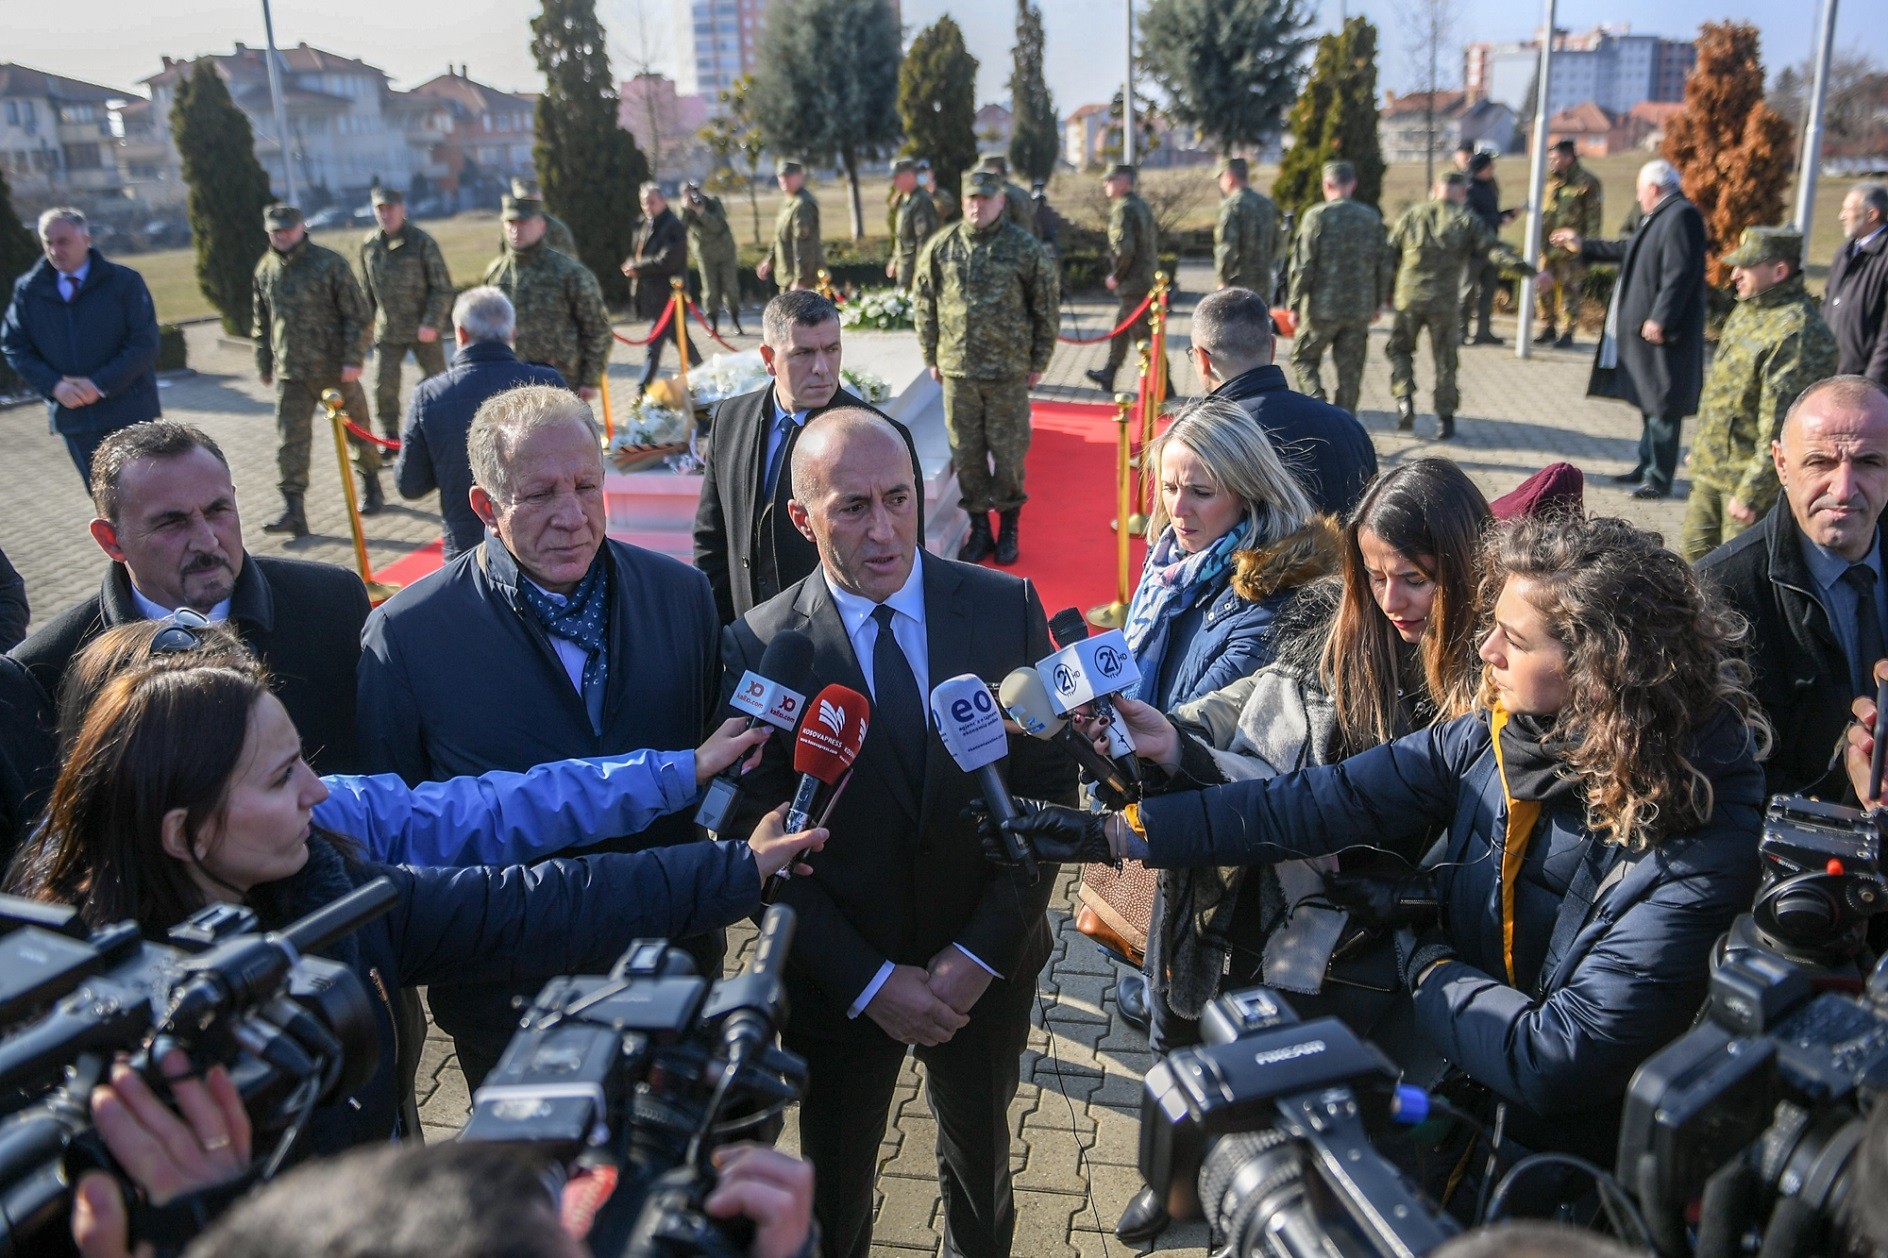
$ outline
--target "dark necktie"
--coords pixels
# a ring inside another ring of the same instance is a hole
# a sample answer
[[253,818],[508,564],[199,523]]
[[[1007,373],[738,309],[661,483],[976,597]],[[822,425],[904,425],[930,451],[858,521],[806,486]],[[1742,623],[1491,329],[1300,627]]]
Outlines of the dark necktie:
[[874,699],[873,726],[888,731],[893,748],[909,780],[915,785],[923,782],[928,731],[928,720],[915,676],[908,659],[892,630],[895,611],[882,603],[871,613],[878,626],[873,656]]
[[78,285],[78,280],[76,276],[62,273],[60,277],[63,297],[66,302],[70,303],[75,298]]
[[1868,565],[1859,563],[1851,566],[1843,573],[1842,580],[1850,586],[1857,598],[1855,652],[1857,658],[1851,661],[1854,687],[1853,694],[1870,694],[1874,692],[1873,667],[1888,651],[1884,644],[1883,628],[1876,598],[1876,572]]
[[771,502],[775,497],[779,478],[784,465],[794,426],[792,413],[783,413],[776,419],[772,430],[777,436],[772,453],[769,458],[764,485],[763,502]]

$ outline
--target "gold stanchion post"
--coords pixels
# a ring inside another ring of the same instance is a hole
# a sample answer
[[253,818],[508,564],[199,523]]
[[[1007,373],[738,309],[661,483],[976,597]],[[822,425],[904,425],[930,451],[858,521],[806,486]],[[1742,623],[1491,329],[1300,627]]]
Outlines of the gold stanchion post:
[[[1130,449],[1129,460],[1130,476],[1129,507],[1137,508],[1143,499],[1148,473],[1144,465],[1145,441],[1138,446],[1133,443],[1145,425],[1141,417],[1145,414],[1148,401],[1147,379],[1150,368],[1150,342],[1144,339],[1136,342],[1138,394],[1130,399],[1135,412],[1130,421]],[[1130,534],[1139,534],[1146,528],[1146,515],[1134,508],[1126,516]],[[1110,529],[1118,530],[1122,516],[1118,514],[1110,523]]]
[[[1117,549],[1117,600],[1090,609],[1086,616],[1090,623],[1102,628],[1120,628],[1125,626],[1131,593],[1130,574],[1129,531],[1116,527]],[[1117,409],[1118,436],[1117,449],[1117,521],[1128,518],[1130,505],[1130,446],[1132,437],[1134,396],[1118,392],[1114,398]]]
[[613,417],[606,363],[604,373],[599,383],[600,396],[603,414],[606,445],[613,440],[614,432]]
[[692,419],[693,404],[688,385],[688,344],[686,332],[686,296],[683,277],[676,276],[671,278],[674,327],[678,355],[677,380],[680,404]]
[[343,395],[337,388],[322,391],[320,399],[331,423],[338,459],[340,475],[350,522],[358,570],[372,604],[378,605],[399,591],[400,585],[379,582],[373,579],[349,457]]

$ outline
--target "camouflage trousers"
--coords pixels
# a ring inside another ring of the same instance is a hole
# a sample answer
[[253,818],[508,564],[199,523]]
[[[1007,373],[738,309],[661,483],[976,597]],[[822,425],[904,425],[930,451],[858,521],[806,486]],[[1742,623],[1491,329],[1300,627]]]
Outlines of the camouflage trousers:
[[[1355,414],[1360,393],[1367,348],[1369,320],[1314,323],[1301,317],[1293,342],[1290,359],[1300,392],[1323,400],[1330,399],[1340,408]],[[1330,351],[1337,379],[1334,397],[1325,391],[1320,372],[1321,361],[1327,347]]]
[[[366,396],[359,382],[342,383],[338,377],[313,379],[275,379],[276,419],[279,441],[278,458],[279,488],[283,494],[304,494],[308,488],[315,415],[320,413],[326,428],[326,411],[320,405],[321,392],[334,387],[343,394],[343,409],[359,426],[368,415]],[[380,467],[379,451],[372,444],[350,436],[349,441],[354,446],[356,467],[364,477],[377,474]]]
[[1414,357],[1419,333],[1428,330],[1435,370],[1434,403],[1437,416],[1455,416],[1459,400],[1456,380],[1457,364],[1459,310],[1452,305],[1396,309],[1386,352],[1391,365],[1391,392],[1397,398],[1413,398],[1416,392]]
[[[1125,329],[1111,339],[1105,370],[1111,377],[1117,374],[1135,342],[1151,339],[1150,319],[1153,307],[1151,307]],[[1118,305],[1113,321],[1117,325],[1131,314],[1148,297],[1148,290],[1131,291],[1123,289],[1117,291]],[[1170,366],[1167,379],[1171,382],[1172,375]]]
[[723,311],[733,314],[737,322],[740,305],[739,269],[735,257],[731,255],[724,258],[700,260],[698,264],[702,293],[701,308],[703,315],[713,320]]
[[1737,520],[1727,509],[1734,492],[1722,489],[1693,477],[1681,530],[1680,553],[1687,562],[1694,563],[1751,526]]
[[970,513],[1008,510],[1023,505],[1025,462],[1031,438],[1031,420],[1026,376],[988,381],[947,375],[942,379],[946,426],[959,483],[960,503]]
[[1460,328],[1462,341],[1472,336],[1492,336],[1491,323],[1494,301],[1501,275],[1500,267],[1485,259],[1471,259],[1465,268],[1461,300]]
[[[416,341],[408,342],[376,342],[374,346],[375,362],[375,417],[381,434],[389,439],[398,440],[403,429],[399,397],[404,360],[410,350],[421,369],[423,379],[443,373],[447,367],[444,340],[427,343]],[[356,419],[365,428],[366,422]]]
[[1576,329],[1580,302],[1580,288],[1586,269],[1582,259],[1557,248],[1549,251],[1543,261],[1556,282],[1553,286],[1537,285],[1536,308],[1543,332],[1550,329],[1561,335],[1571,336]]

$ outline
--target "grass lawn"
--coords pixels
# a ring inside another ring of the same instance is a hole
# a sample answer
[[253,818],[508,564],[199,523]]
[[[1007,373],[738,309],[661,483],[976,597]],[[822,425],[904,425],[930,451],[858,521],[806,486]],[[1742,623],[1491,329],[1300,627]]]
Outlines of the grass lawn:
[[[182,249],[127,256],[120,260],[143,274],[152,291],[160,319],[174,321],[204,317],[214,313],[195,283],[193,251]],[[439,242],[456,283],[472,283],[499,249],[501,230],[495,211],[485,210],[422,224]],[[1219,195],[1211,167],[1151,171],[1143,176],[1150,195],[1180,202],[1182,227],[1211,227]],[[1836,214],[1850,181],[1825,178],[1819,183],[1814,223],[1808,249],[1810,285],[1818,290],[1842,235]],[[1632,154],[1584,161],[1602,182],[1605,196],[1604,222],[1615,231],[1631,206],[1634,175],[1648,155]],[[1097,175],[1058,173],[1047,191],[1052,204],[1064,215],[1088,225],[1100,225],[1106,212]],[[781,194],[771,185],[760,192],[752,209],[745,195],[723,197],[738,240],[744,246],[755,238],[753,207],[758,209],[760,238],[768,239]],[[1425,196],[1423,166],[1397,163],[1386,170],[1381,205],[1387,220]],[[811,185],[820,205],[823,234],[831,240],[850,236],[850,205],[843,179],[819,179]],[[861,197],[867,237],[885,234],[885,181],[875,177],[862,183]],[[1505,205],[1519,204],[1524,198],[1528,167],[1525,155],[1512,155],[1497,162]],[[366,227],[317,232],[314,239],[353,260]],[[1276,174],[1276,167],[1255,170],[1254,187],[1268,190]],[[1523,225],[1517,221],[1503,235],[1519,246]]]

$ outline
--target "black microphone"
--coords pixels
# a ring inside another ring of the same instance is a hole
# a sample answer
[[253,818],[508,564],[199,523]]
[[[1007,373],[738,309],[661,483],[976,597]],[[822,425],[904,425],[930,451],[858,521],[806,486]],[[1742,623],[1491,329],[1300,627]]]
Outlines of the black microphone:
[[1059,612],[1047,623],[1053,641],[1059,649],[1063,649],[1090,636],[1091,630],[1085,618],[1078,608],[1070,607]]
[[[729,706],[747,714],[749,731],[767,725],[793,733],[806,707],[804,692],[811,680],[815,653],[811,639],[798,630],[786,629],[777,634],[767,643],[757,669],[745,672],[729,700]],[[723,830],[742,800],[740,761],[736,761],[711,780],[694,820],[710,832]]]

